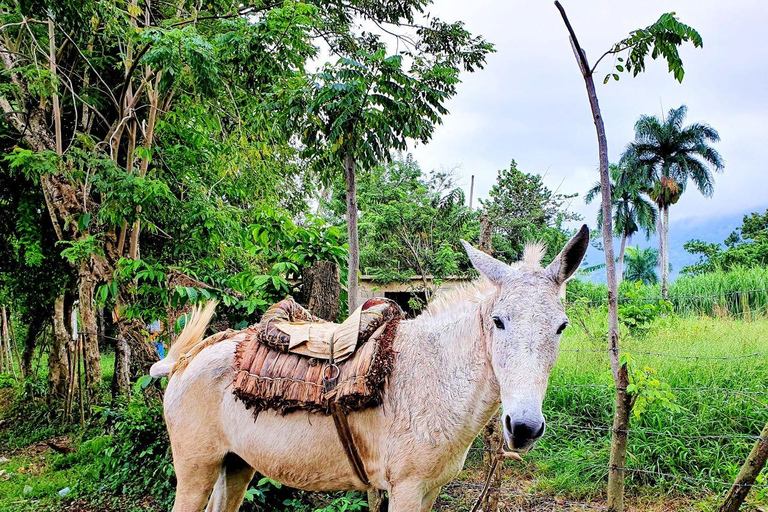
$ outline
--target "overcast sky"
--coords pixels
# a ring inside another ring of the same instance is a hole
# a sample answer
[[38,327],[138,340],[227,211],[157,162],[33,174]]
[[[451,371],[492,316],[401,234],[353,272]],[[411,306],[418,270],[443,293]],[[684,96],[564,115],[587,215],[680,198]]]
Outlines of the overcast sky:
[[[649,61],[646,73],[636,78],[624,74],[620,81],[602,85],[602,78],[612,69],[612,59],[605,58],[596,72],[597,90],[606,126],[610,161],[617,161],[627,142],[633,138],[633,124],[640,114],[658,115],[684,103],[689,107],[687,122],[704,121],[719,131],[722,141],[716,146],[725,160],[725,172],[716,176],[715,195],[707,200],[691,187],[671,213],[671,222],[705,223],[713,218],[768,207],[768,176],[763,161],[768,144],[768,46],[763,38],[768,20],[768,4],[754,0],[715,1],[711,0],[645,1],[563,0],[564,7],[591,62],[634,29],[654,23],[662,12],[675,11],[682,22],[694,26],[704,38],[704,48],[683,47],[681,54],[687,72],[681,85],[667,71],[664,61]],[[522,171],[545,174],[548,187],[582,194],[598,179],[596,138],[584,86],[569,44],[566,30],[553,3],[547,0],[436,0],[430,11],[447,21],[463,20],[470,31],[484,36],[496,45],[497,52],[489,57],[486,69],[464,76],[457,95],[448,105],[450,112],[428,145],[411,149],[424,170],[459,167],[460,184],[469,192],[470,176],[475,174],[475,197],[486,197],[499,169],[506,168],[514,158]],[[594,224],[596,205],[585,206],[580,196],[572,206]]]

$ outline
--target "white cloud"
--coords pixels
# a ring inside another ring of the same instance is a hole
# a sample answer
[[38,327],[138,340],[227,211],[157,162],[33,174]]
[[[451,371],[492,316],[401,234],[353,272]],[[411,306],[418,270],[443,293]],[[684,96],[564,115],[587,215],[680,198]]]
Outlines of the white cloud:
[[[470,175],[475,174],[475,197],[486,197],[499,169],[506,168],[512,158],[527,172],[545,173],[548,186],[582,194],[598,179],[596,139],[585,91],[559,14],[551,1],[531,0],[513,2],[501,0],[436,0],[431,11],[446,20],[463,20],[473,33],[481,34],[498,46],[484,70],[465,75],[457,96],[447,105],[451,112],[428,145],[415,147],[412,151],[424,170],[459,165],[460,181],[469,192]],[[658,115],[685,102],[689,108],[688,122],[706,121],[719,131],[723,141],[716,146],[726,160],[725,173],[718,175],[714,197],[707,200],[691,189],[671,214],[674,221],[721,216],[768,206],[768,176],[761,162],[768,136],[768,97],[766,93],[768,66],[761,34],[768,15],[768,5],[755,0],[743,0],[736,3],[694,0],[629,2],[601,0],[564,1],[572,23],[592,62],[602,53],[631,30],[653,23],[661,13],[674,10],[683,22],[698,28],[704,39],[704,49],[683,48],[681,52],[687,73],[681,85],[667,73],[664,61],[649,61],[646,73],[638,77],[622,76],[621,82],[602,85],[602,77],[611,70],[611,58],[605,58],[597,72],[598,93],[606,125],[611,161],[616,161],[633,134],[633,124],[640,114]],[[573,206],[592,223],[597,205],[587,206],[579,199]]]

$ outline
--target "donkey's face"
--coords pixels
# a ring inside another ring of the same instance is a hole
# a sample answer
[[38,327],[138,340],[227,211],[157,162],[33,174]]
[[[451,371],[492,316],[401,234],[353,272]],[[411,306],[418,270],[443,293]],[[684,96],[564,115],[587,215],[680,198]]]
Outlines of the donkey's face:
[[568,322],[559,294],[564,283],[578,268],[588,247],[589,231],[585,225],[548,267],[542,269],[536,256],[526,257],[519,266],[511,267],[463,242],[474,267],[496,285],[498,290],[491,303],[480,310],[493,370],[500,386],[503,411],[502,419],[506,444],[515,451],[528,451],[544,432],[545,428],[542,406],[550,373],[557,357],[559,340]]

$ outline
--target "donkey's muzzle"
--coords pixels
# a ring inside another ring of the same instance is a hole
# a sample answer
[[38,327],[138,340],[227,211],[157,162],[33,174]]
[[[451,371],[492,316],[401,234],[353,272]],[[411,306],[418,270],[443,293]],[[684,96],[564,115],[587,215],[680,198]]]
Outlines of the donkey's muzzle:
[[531,448],[536,441],[542,436],[545,430],[545,423],[542,418],[541,421],[529,419],[513,419],[507,414],[504,420],[504,434],[508,445],[515,451],[525,451]]

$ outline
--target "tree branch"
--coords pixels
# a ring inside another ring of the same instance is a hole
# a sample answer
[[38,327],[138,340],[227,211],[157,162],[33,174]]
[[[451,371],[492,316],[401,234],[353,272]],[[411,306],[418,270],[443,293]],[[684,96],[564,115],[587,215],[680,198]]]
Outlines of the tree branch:
[[571,43],[574,47],[577,54],[577,58],[583,75],[585,77],[591,76],[592,72],[586,58],[585,54],[578,41],[578,39],[562,6],[558,0],[555,0],[555,5],[559,11],[565,24],[570,36]]

